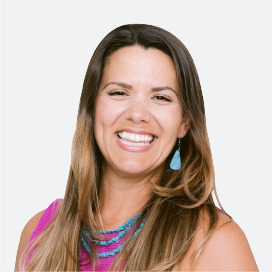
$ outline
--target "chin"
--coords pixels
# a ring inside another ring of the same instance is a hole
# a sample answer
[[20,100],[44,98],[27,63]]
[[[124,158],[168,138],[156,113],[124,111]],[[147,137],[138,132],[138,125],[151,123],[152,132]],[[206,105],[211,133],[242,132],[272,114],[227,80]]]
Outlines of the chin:
[[[118,164],[118,168],[117,166],[116,168],[125,175],[139,175],[146,172],[149,168],[146,162],[145,163],[141,163],[137,161],[127,161],[124,163]],[[122,167],[119,166],[122,165]]]

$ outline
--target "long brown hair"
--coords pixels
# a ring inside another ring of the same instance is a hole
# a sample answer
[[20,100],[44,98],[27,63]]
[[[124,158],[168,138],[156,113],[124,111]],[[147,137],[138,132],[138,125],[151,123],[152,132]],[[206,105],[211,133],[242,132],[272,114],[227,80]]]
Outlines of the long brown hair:
[[[201,211],[205,211],[209,216],[209,227],[204,238],[192,256],[192,265],[195,263],[205,243],[216,227],[218,220],[218,212],[212,196],[213,190],[217,198],[214,180],[214,171],[206,124],[204,104],[199,78],[192,58],[183,43],[172,34],[160,28],[151,25],[136,24],[121,26],[109,33],[101,42],[96,49],[89,64],[84,81],[79,107],[76,130],[73,141],[71,165],[64,199],[55,218],[49,225],[29,246],[21,266],[29,271],[79,271],[82,229],[83,223],[88,228],[92,236],[99,240],[97,223],[95,214],[99,211],[98,196],[100,188],[101,167],[103,157],[96,142],[94,135],[95,103],[104,68],[111,54],[122,47],[138,45],[144,48],[154,48],[160,50],[171,57],[175,66],[182,106],[182,116],[189,119],[190,127],[186,135],[181,141],[181,153],[182,167],[178,172],[170,169],[169,164],[177,146],[175,145],[166,162],[164,171],[160,179],[153,187],[153,193],[151,199],[145,206],[138,221],[138,226],[145,217],[146,222],[138,236],[131,242],[125,244],[112,267],[113,270],[138,271],[149,270],[164,271],[177,270],[192,243]],[[95,265],[95,248],[91,244],[90,262]],[[26,258],[35,248],[35,254],[30,263],[25,262]]]

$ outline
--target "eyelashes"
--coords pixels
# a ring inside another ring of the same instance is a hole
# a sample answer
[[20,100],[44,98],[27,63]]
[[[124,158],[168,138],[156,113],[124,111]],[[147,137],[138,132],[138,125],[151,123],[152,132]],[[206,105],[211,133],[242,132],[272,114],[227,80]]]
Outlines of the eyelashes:
[[170,99],[160,95],[156,96],[153,97],[153,98],[160,101],[172,102]]
[[[162,95],[156,95],[151,98],[157,101],[160,103],[168,102],[172,102],[173,101],[169,98]],[[124,92],[120,91],[116,91],[108,93],[108,95],[112,96],[121,97],[130,96]]]
[[121,91],[114,91],[116,92],[107,93],[111,96],[115,96],[113,95],[122,96],[127,95],[127,94]]

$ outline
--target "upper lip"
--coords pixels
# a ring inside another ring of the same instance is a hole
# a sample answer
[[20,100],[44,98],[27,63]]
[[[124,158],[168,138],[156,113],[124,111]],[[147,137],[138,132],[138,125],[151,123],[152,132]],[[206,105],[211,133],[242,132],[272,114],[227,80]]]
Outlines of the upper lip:
[[148,131],[144,130],[140,130],[132,128],[124,128],[119,130],[118,129],[117,134],[118,132],[122,132],[124,131],[136,134],[140,134],[149,135],[157,137],[156,135]]

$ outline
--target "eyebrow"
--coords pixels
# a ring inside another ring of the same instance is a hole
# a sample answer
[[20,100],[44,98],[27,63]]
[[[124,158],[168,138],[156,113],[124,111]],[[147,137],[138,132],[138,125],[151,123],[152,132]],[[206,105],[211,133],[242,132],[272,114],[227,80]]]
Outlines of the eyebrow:
[[167,86],[163,86],[165,87],[156,87],[152,88],[153,93],[154,92],[157,92],[165,90],[171,90],[172,91],[177,95],[176,91],[172,88]]
[[[104,87],[103,90],[110,85],[115,85],[119,86],[123,88],[130,89],[132,88],[132,86],[126,83],[120,82],[111,82],[107,83]],[[151,89],[153,92],[157,92],[165,90],[169,90],[173,91],[177,96],[177,92],[172,88],[167,86],[162,86],[164,87],[155,87]]]
[[119,86],[123,88],[130,89],[132,88],[132,86],[128,84],[120,82],[110,82],[108,83],[104,86],[103,91],[107,86],[111,85],[115,85]]

